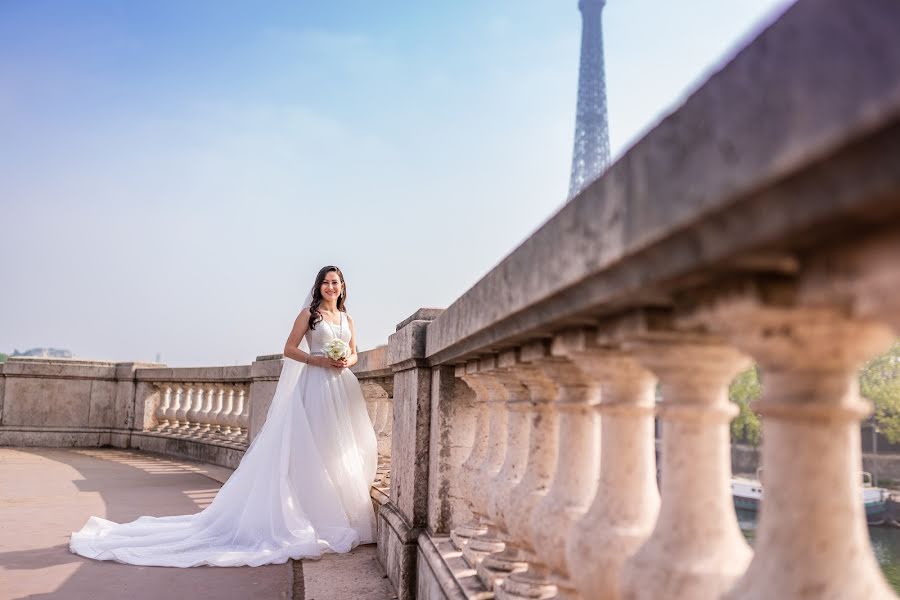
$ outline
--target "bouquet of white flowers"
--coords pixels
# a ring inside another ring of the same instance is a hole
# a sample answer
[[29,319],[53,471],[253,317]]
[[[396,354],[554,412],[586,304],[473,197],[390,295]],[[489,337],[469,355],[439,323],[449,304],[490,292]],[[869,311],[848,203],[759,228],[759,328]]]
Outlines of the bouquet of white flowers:
[[339,338],[334,338],[326,344],[324,349],[327,356],[333,360],[348,359],[351,353],[349,345]]

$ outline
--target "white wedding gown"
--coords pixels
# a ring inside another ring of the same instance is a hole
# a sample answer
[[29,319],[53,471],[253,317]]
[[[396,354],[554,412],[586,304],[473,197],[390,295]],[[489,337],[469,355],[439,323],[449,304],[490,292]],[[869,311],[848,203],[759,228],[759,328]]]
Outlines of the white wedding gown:
[[[348,370],[310,366],[285,357],[283,369],[264,425],[251,443],[240,464],[207,508],[193,515],[159,517],[143,516],[132,522],[120,524],[92,516],[81,530],[71,535],[70,551],[91,558],[132,564],[175,567],[264,565],[293,559],[318,557],[324,552],[347,552],[357,545],[374,542],[374,514],[369,492],[378,465],[376,440],[357,378]],[[349,343],[350,333],[346,316],[342,312],[340,326],[322,320],[304,337],[314,354],[323,354],[324,345],[336,336]]]

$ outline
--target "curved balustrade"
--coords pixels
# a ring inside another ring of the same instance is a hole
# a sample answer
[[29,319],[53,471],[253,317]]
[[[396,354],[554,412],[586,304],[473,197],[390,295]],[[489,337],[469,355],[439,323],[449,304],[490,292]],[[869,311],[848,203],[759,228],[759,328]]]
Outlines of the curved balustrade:
[[155,412],[158,424],[149,431],[189,439],[218,442],[239,449],[246,449],[250,415],[249,389],[250,382],[232,384],[181,382],[153,382],[161,400]]

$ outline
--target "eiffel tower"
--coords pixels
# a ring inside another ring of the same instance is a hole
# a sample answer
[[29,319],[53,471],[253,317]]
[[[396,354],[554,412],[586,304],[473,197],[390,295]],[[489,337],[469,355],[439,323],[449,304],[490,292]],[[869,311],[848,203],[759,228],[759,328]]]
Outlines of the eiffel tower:
[[606,0],[579,0],[579,9],[582,14],[582,34],[575,135],[569,194],[570,200],[607,168],[610,161],[610,151],[608,127],[602,28],[602,11]]

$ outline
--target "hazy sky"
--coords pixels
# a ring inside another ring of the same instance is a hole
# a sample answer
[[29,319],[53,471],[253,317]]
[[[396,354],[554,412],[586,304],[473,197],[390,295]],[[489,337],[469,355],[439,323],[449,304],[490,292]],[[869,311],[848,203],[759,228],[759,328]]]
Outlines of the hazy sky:
[[[448,306],[548,218],[566,198],[573,134],[580,28],[577,0],[336,1],[175,1],[0,0],[0,290],[0,351],[45,346],[67,348],[85,359],[160,360],[174,366],[247,364],[258,355],[279,352],[319,266],[341,265],[349,285],[348,305],[363,349],[383,343],[396,324],[421,306]],[[612,153],[617,157],[790,3],[785,0],[609,0],[603,15]]]

